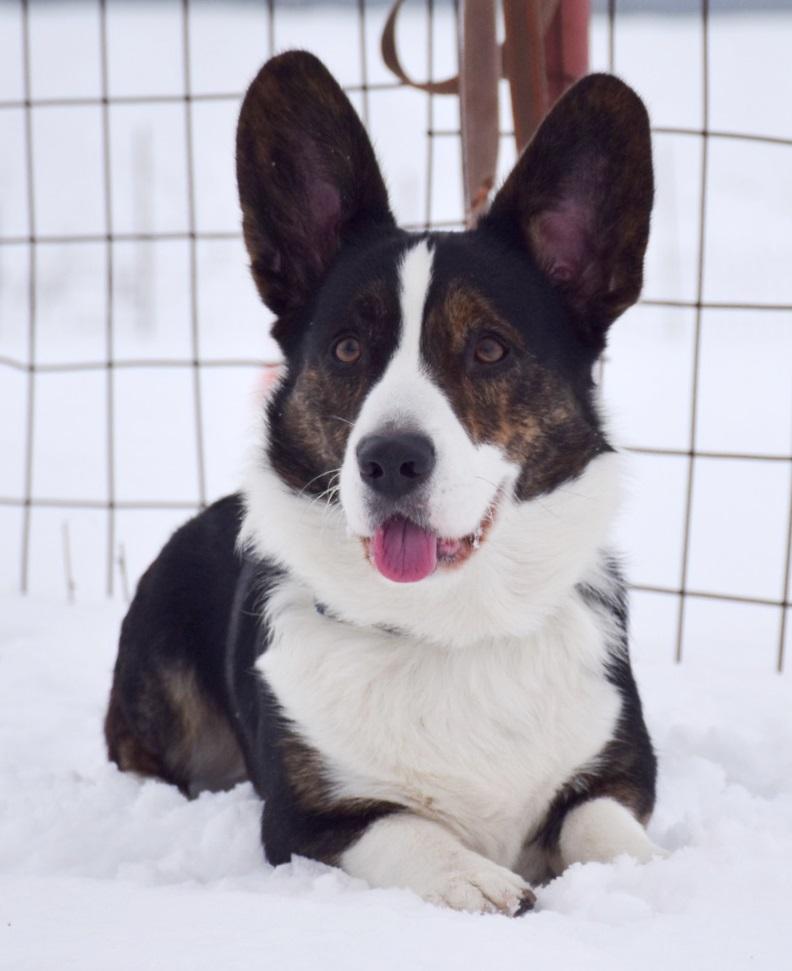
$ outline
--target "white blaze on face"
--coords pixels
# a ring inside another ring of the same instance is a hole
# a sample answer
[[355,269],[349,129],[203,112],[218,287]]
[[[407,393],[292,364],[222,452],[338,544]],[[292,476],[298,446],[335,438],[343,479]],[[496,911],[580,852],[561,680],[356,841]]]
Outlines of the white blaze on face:
[[430,528],[443,538],[461,538],[476,532],[501,487],[511,488],[518,475],[518,468],[495,446],[474,444],[441,389],[434,383],[421,356],[420,346],[425,304],[432,276],[433,254],[427,241],[419,241],[405,254],[400,270],[401,333],[399,343],[381,379],[369,392],[348,440],[340,481],[341,502],[351,533],[369,537],[380,523],[372,522],[366,486],[360,476],[356,454],[357,445],[368,435],[402,430],[421,433],[431,439],[436,455],[436,464],[428,485],[426,514]]

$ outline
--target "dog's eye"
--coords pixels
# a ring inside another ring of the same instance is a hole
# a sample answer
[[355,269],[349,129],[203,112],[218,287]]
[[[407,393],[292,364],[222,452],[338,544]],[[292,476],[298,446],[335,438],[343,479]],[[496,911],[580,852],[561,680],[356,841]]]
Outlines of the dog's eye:
[[485,364],[495,364],[502,360],[508,352],[506,346],[496,338],[491,336],[484,336],[479,339],[475,345],[474,354],[475,359],[478,363]]
[[333,353],[336,359],[342,363],[350,365],[357,363],[362,354],[362,348],[360,343],[355,337],[345,337],[337,341],[333,349]]

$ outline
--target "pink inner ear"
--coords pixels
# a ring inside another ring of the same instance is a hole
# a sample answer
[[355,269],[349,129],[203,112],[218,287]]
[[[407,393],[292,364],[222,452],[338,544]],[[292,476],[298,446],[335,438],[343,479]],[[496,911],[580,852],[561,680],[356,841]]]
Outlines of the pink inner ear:
[[305,202],[312,219],[318,229],[325,233],[332,233],[336,231],[340,220],[341,208],[341,202],[339,190],[333,185],[318,178],[308,185],[307,198]]
[[337,235],[341,218],[341,198],[338,189],[328,182],[317,177],[306,184],[304,219],[309,237],[306,241],[309,250],[315,251],[318,266],[324,266],[337,244]]
[[533,250],[541,269],[555,282],[568,283],[578,278],[588,264],[591,258],[587,213],[581,205],[568,199],[562,201],[557,208],[539,213],[531,222],[530,234]]

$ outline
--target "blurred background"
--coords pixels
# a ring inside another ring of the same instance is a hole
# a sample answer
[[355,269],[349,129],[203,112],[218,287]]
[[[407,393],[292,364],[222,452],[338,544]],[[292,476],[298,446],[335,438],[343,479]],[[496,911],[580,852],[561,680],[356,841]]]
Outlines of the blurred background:
[[[263,365],[277,361],[268,312],[256,298],[240,237],[233,160],[234,132],[241,95],[262,62],[275,51],[298,46],[317,53],[345,87],[372,135],[400,222],[415,227],[462,228],[463,212],[458,99],[405,88],[384,66],[378,45],[390,4],[369,0],[345,2],[147,0],[0,0],[0,589],[62,602],[125,598],[170,532],[203,504],[237,488],[263,384]],[[591,4],[590,68],[618,73],[645,98],[653,123],[657,194],[643,300],[615,325],[601,378],[614,441],[625,449],[627,503],[617,531],[632,585],[635,649],[699,664],[726,664],[772,672],[792,656],[790,541],[792,534],[792,112],[792,4],[614,0]],[[443,0],[407,0],[400,14],[397,43],[407,73],[421,79],[452,76],[457,70],[456,6]],[[502,81],[501,178],[515,160],[508,86]]]

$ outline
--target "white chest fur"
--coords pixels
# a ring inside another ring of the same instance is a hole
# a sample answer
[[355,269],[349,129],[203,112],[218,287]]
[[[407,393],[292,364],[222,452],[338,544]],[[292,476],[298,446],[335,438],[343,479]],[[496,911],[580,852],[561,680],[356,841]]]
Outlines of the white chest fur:
[[620,695],[603,675],[607,635],[598,616],[573,595],[541,633],[528,640],[502,639],[451,651],[395,633],[354,627],[319,614],[308,590],[291,579],[274,591],[268,611],[273,633],[272,645],[258,663],[284,710],[304,739],[324,756],[337,796],[390,800],[445,823],[471,848],[506,866],[514,865],[523,842],[542,819],[557,788],[599,753],[613,734],[620,708]]

